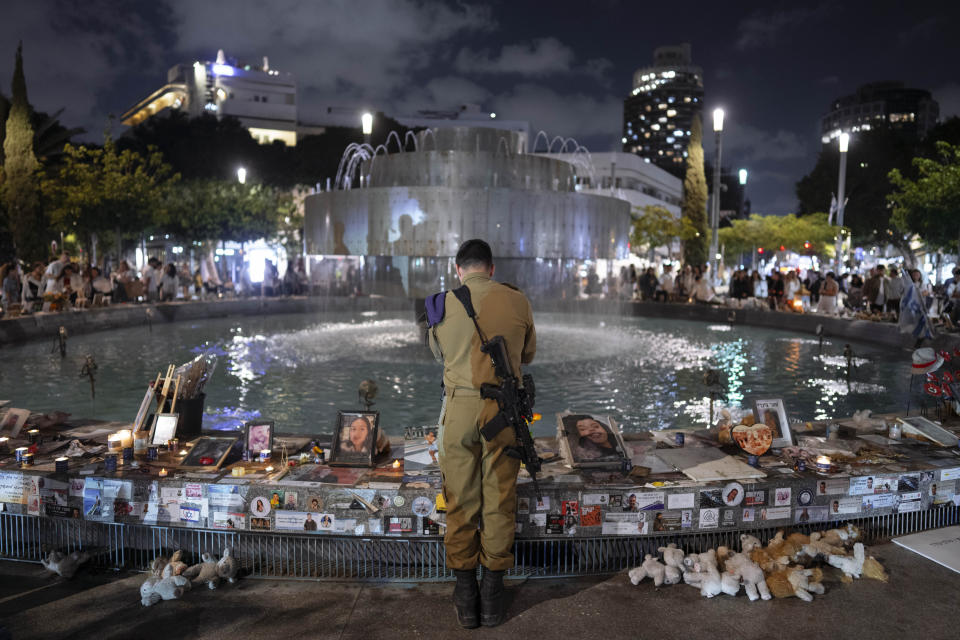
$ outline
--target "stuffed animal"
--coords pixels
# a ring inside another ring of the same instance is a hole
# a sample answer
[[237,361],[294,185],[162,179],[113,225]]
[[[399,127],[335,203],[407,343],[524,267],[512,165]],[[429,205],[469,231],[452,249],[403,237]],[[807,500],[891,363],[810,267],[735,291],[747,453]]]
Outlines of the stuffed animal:
[[55,550],[50,552],[47,558],[42,558],[41,563],[47,570],[57,574],[64,578],[69,579],[73,577],[80,565],[86,562],[90,559],[90,555],[84,551],[74,551],[68,555],[64,554],[59,551]]
[[699,588],[703,597],[711,598],[723,592],[722,579],[718,569],[716,551],[712,549],[705,553],[688,555],[683,561],[686,568],[683,578],[686,583]]
[[847,550],[842,546],[835,546],[823,541],[823,534],[819,532],[814,532],[810,534],[810,542],[802,546],[801,553],[807,556],[813,561],[821,557],[826,557],[832,555],[845,555]]
[[236,578],[239,568],[237,561],[232,555],[232,549],[228,547],[224,549],[223,555],[217,563],[217,573],[220,578],[232,584],[236,583]]
[[889,578],[882,565],[873,556],[867,556],[864,561],[862,572],[863,576],[867,578],[888,582]]
[[630,570],[628,574],[632,584],[637,585],[645,578],[649,577],[654,581],[654,585],[658,588],[664,583],[666,572],[666,566],[661,563],[658,559],[647,553],[644,561],[640,566]]
[[861,537],[861,533],[859,529],[851,523],[847,523],[845,527],[833,529],[823,532],[820,539],[825,543],[837,547],[849,547]]
[[186,578],[190,578],[193,582],[198,583],[206,582],[209,589],[215,589],[218,587],[220,580],[217,569],[217,563],[209,553],[205,553],[201,555],[202,562],[192,566],[185,570],[181,575]]
[[162,556],[158,556],[152,561],[150,566],[151,570],[151,575],[158,577],[161,577],[166,566],[167,566],[168,562],[167,558]]
[[666,547],[659,547],[658,551],[663,555],[664,563],[668,568],[673,567],[682,572],[684,569],[684,554],[682,550],[678,548],[675,543],[671,543]]
[[[140,588],[141,602],[142,606],[151,606],[163,600],[169,600],[181,598],[184,592],[190,588],[190,582],[186,577],[175,575],[167,575],[164,577],[151,576],[144,581]],[[165,573],[168,573],[165,568]]]
[[[717,551],[718,556],[722,561],[724,571],[723,578],[726,582],[730,583],[729,575],[736,579],[738,584],[742,584],[749,599],[754,602],[759,597],[766,601],[772,598],[767,586],[762,569],[745,553],[739,553],[733,552],[725,547],[719,547]],[[728,589],[732,589],[732,583],[724,592],[729,593]],[[735,595],[735,592],[729,595]]]
[[183,557],[183,550],[177,550],[172,555],[168,564],[172,567],[171,569],[172,575],[182,575],[184,571],[189,567],[182,559]]
[[778,598],[783,598],[795,596],[807,602],[813,601],[812,593],[821,594],[825,593],[821,582],[823,572],[819,569],[803,569],[799,567],[788,567],[776,571],[767,576],[766,582],[771,594]]
[[845,576],[849,578],[860,578],[862,573],[865,560],[865,549],[862,543],[858,542],[854,544],[853,555],[827,555],[827,562],[828,564],[839,569],[844,572]]
[[808,544],[810,540],[808,536],[796,533],[784,538],[784,532],[780,529],[764,549],[759,547],[759,540],[752,536],[741,536],[742,548],[749,550],[750,559],[759,565],[765,573],[769,574],[787,567],[789,563],[798,561],[804,544]]

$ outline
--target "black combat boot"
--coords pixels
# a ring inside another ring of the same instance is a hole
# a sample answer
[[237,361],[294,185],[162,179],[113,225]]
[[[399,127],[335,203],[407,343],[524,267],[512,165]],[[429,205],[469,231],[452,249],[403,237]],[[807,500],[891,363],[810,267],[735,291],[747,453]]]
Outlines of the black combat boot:
[[480,621],[483,626],[497,626],[503,622],[505,615],[504,588],[503,581],[504,571],[493,571],[484,567],[480,585]]
[[473,568],[468,570],[453,570],[457,579],[453,595],[453,599],[457,613],[458,621],[461,627],[468,629],[478,628],[479,624],[479,606],[480,594],[476,578],[476,572]]

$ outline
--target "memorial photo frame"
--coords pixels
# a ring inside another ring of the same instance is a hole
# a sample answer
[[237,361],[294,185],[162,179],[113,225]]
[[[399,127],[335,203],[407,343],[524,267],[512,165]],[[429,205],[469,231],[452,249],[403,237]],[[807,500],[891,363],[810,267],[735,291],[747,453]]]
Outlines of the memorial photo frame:
[[622,468],[629,457],[616,423],[612,417],[566,411],[557,414],[558,433],[557,438],[564,461],[573,468]]
[[909,416],[905,417],[897,418],[897,422],[902,423],[902,437],[917,439],[918,435],[940,446],[956,447],[958,439],[956,435],[940,426],[928,419],[921,416]]
[[330,455],[329,465],[337,466],[372,467],[379,430],[379,411],[338,411]]
[[227,458],[240,439],[236,436],[202,436],[193,442],[187,454],[178,466],[182,469],[218,470]]
[[757,424],[764,424],[772,430],[772,439],[771,448],[776,449],[793,446],[794,442],[783,399],[754,399],[753,404],[754,416]]
[[275,422],[271,420],[253,420],[245,423],[243,429],[243,437],[244,451],[256,457],[263,450],[268,450],[272,451],[274,443]]
[[156,394],[154,387],[149,385],[137,413],[133,425],[133,432],[147,431],[146,424],[149,411]]
[[8,437],[15,440],[32,412],[28,409],[9,408],[0,421],[0,434]]
[[179,420],[179,413],[171,413],[169,414],[156,414],[151,427],[148,441],[151,446],[159,446],[166,445],[168,441],[176,437],[176,433]]

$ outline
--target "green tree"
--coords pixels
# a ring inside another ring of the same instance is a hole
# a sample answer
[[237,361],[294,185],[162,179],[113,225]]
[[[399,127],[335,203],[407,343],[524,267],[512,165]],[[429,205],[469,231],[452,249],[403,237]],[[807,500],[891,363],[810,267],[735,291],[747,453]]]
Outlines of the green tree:
[[262,184],[241,184],[235,181],[196,180],[182,183],[167,193],[167,205],[160,208],[156,221],[159,228],[186,241],[232,241],[244,243],[263,238],[270,238],[280,229],[280,221],[289,214],[290,200],[289,194]]
[[824,256],[831,257],[835,254],[833,244],[837,228],[827,223],[827,214],[822,212],[803,216],[790,215],[782,216],[752,214],[748,219],[731,220],[731,226],[719,229],[719,239],[724,251],[725,258],[729,261],[734,261],[741,254],[750,254],[758,248],[778,250],[781,245],[787,250],[802,253],[808,252],[806,242],[811,244],[809,251]]
[[104,146],[100,149],[66,144],[61,165],[44,180],[43,189],[54,226],[66,233],[75,233],[82,246],[92,246],[104,235],[110,234],[118,244],[125,238],[135,237],[155,226],[156,219],[172,201],[165,194],[179,179],[157,150],[148,150],[146,156],[131,150],[119,151],[109,134],[105,134]]
[[683,227],[680,219],[664,207],[657,205],[646,205],[648,206],[634,208],[630,239],[631,246],[634,252],[641,256],[641,251],[647,251],[652,252],[656,247],[666,246],[669,253],[673,241],[681,237]]
[[686,230],[684,239],[684,261],[688,264],[700,265],[707,263],[708,243],[708,231],[706,211],[707,199],[707,186],[704,171],[704,156],[702,144],[702,125],[699,117],[694,117],[691,128],[691,135],[689,139],[686,172],[683,184],[682,218],[686,221],[685,226]]
[[47,227],[41,206],[39,164],[34,151],[34,131],[30,121],[31,116],[23,70],[22,43],[17,48],[12,86],[12,99],[5,127],[3,177],[0,183],[7,227],[12,235],[15,251],[18,257],[25,260],[38,260],[46,257],[44,231]]
[[906,177],[897,168],[890,171],[889,178],[896,190],[888,195],[888,200],[892,206],[892,221],[897,228],[906,233],[919,235],[928,247],[951,250],[955,242],[960,252],[960,145],[956,146],[946,142],[940,142],[935,146],[939,155],[935,158],[914,158],[912,164],[917,177],[913,179]]

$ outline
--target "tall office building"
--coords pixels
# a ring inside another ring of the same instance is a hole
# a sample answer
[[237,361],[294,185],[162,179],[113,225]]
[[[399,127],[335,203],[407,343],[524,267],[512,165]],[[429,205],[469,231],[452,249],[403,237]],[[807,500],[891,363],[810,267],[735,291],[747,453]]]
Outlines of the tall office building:
[[693,117],[701,113],[703,97],[702,69],[692,64],[690,44],[686,43],[677,46],[663,46],[655,49],[653,65],[639,69],[634,74],[632,91],[624,102],[623,132],[621,141],[623,151],[638,155],[675,175],[681,175],[685,167],[686,150]]
[[839,136],[841,132],[852,133],[879,128],[888,128],[898,131],[911,138],[920,139],[936,124],[939,116],[939,105],[928,90],[905,88],[902,82],[889,81],[866,84],[858,88],[855,93],[838,98],[831,103],[830,109],[821,119],[821,139],[823,144],[829,144]]
[[227,60],[221,49],[216,60],[177,65],[169,69],[167,83],[126,111],[121,118],[125,125],[134,126],[167,110],[181,110],[196,118],[204,113],[236,117],[259,143],[267,144],[279,141],[289,146],[296,145],[298,135],[321,133],[324,129],[300,125],[297,120],[296,81],[294,74],[271,69],[267,58],[258,66]]

